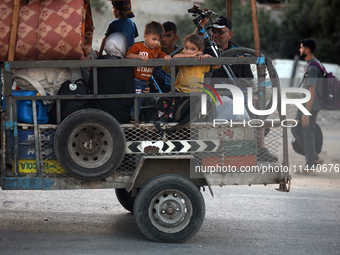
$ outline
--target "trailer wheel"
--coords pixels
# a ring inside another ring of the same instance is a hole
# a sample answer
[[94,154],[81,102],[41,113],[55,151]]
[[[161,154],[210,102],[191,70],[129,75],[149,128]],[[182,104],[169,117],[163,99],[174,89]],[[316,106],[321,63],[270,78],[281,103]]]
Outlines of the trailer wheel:
[[134,205],[134,216],[138,226],[144,235],[152,241],[163,242],[184,242],[196,234],[200,228],[204,220],[205,212],[205,203],[202,195],[194,184],[186,178],[176,175],[162,175],[152,179],[145,184],[138,193]]
[[55,137],[55,151],[57,159],[63,168],[73,177],[84,180],[99,180],[104,178],[111,174],[122,162],[125,152],[125,135],[119,123],[109,114],[103,111],[95,109],[83,109],[68,116],[58,127]]
[[119,202],[126,210],[131,212],[132,213],[133,213],[133,209],[135,198],[131,196],[131,192],[128,193],[124,188],[119,188],[121,189],[115,189],[116,196]]

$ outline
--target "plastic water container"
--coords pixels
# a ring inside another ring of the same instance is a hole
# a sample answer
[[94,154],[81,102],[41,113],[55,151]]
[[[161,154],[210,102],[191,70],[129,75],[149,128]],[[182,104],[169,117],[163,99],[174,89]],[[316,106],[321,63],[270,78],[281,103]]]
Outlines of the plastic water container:
[[[37,172],[36,156],[35,149],[35,138],[33,129],[18,129],[18,169],[19,173],[28,174],[36,174]],[[66,174],[66,172],[60,165],[56,158],[54,151],[54,146],[53,146],[55,134],[51,133],[43,136],[42,137],[45,147],[42,152],[43,159],[43,169],[44,173],[57,174]],[[7,154],[6,157],[12,165],[12,171],[15,172],[14,155],[14,136],[12,130],[9,135],[9,141],[10,147],[6,151]]]
[[[18,122],[27,123],[33,123],[33,119],[32,102],[31,100],[18,100],[17,103],[17,118]],[[44,104],[42,100],[36,100],[37,117],[37,121],[39,124],[43,124],[48,123],[49,119],[47,113],[47,105]],[[36,96],[38,92],[36,91],[12,91],[12,95],[15,96]]]
[[[36,158],[35,142],[34,131],[33,129],[18,129],[18,159],[20,160],[24,159],[25,160],[35,160]],[[42,137],[45,147],[42,153],[43,158],[48,159],[52,159],[52,160],[56,159],[53,143],[54,143],[54,134],[50,134]],[[14,138],[13,131],[11,131],[9,137],[10,151],[9,149],[10,154],[7,154],[11,161],[14,159]]]

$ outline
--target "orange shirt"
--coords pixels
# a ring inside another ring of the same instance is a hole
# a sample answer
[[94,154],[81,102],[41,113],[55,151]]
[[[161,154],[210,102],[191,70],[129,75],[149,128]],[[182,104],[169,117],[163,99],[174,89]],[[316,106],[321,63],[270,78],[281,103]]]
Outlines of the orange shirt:
[[[127,53],[127,55],[132,54],[130,53],[141,55],[146,55],[150,58],[148,59],[157,58],[164,58],[167,54],[163,52],[160,48],[157,47],[153,49],[146,47],[143,42],[138,42],[131,46]],[[135,73],[135,78],[137,79],[141,79],[147,81],[151,78],[152,73],[154,69],[154,67],[146,66],[148,67],[144,67],[140,66],[142,67],[134,67]]]

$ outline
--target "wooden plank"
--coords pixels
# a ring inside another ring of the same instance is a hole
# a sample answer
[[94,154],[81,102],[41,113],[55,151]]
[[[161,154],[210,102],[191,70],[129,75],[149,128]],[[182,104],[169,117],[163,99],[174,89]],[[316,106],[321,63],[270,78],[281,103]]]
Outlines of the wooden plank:
[[14,57],[16,44],[17,34],[18,29],[19,17],[20,0],[14,0],[14,4],[12,20],[11,31],[9,44],[8,61],[14,61]]
[[226,0],[226,12],[227,18],[231,20],[232,22],[232,0]]
[[257,13],[256,0],[251,0],[252,16],[253,30],[254,36],[255,52],[255,56],[259,57],[261,56],[260,49],[260,38],[259,34],[258,19]]

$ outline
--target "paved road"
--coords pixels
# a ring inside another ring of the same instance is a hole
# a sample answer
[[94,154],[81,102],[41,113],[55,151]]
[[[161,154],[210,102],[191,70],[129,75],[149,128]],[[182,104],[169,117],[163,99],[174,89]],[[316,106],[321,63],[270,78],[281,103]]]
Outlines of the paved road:
[[0,255],[39,254],[148,254],[283,254],[340,254],[340,190],[321,190],[293,188],[290,193],[281,193],[274,190],[275,186],[231,186],[222,188],[214,187],[215,196],[213,199],[207,190],[204,194],[207,209],[205,221],[201,229],[194,237],[184,244],[172,244],[154,243],[146,240],[135,225],[133,215],[125,211],[116,200],[113,190],[39,191],[0,191]]

